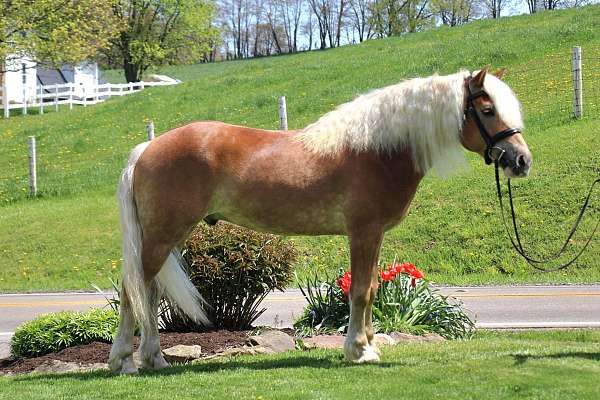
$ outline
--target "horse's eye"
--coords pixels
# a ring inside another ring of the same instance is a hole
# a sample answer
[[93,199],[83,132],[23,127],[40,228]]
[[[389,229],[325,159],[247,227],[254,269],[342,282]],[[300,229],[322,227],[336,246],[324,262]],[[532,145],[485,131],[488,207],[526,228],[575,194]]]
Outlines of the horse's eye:
[[490,107],[482,109],[482,113],[487,116],[493,116],[494,114],[494,109]]

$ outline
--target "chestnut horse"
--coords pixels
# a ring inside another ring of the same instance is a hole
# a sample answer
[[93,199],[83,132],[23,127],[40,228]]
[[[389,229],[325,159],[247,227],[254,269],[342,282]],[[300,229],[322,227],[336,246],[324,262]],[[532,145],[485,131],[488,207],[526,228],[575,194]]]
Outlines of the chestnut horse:
[[260,130],[217,122],[198,122],[174,129],[134,149],[119,184],[119,192],[124,260],[119,329],[110,354],[109,363],[112,370],[124,373],[137,372],[131,352],[136,319],[143,333],[140,349],[142,368],[160,369],[168,365],[161,353],[157,325],[157,302],[164,291],[181,309],[196,320],[207,323],[201,297],[187,278],[176,249],[200,220],[212,223],[222,220],[260,231],[294,235],[346,235],[349,239],[352,278],[350,322],[344,348],[346,359],[358,363],[379,361],[379,352],[374,343],[371,307],[378,288],[377,262],[384,233],[399,223],[405,216],[421,179],[431,168],[445,174],[464,158],[462,147],[482,155],[489,162],[498,160],[507,176],[526,176],[531,163],[531,155],[520,133],[523,127],[519,103],[510,88],[485,68],[474,75],[464,71],[452,75],[413,79],[371,92],[339,107],[304,129],[290,132]]

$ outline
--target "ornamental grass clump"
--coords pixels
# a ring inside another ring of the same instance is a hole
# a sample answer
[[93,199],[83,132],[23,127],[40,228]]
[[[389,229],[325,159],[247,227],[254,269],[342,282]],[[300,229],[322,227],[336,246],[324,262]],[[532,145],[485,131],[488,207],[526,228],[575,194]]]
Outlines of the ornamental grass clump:
[[[442,295],[438,290],[431,287],[423,272],[410,263],[399,264],[395,263],[380,271],[379,277],[380,285],[373,307],[373,324],[377,332],[387,333],[397,331],[416,334],[437,333],[448,339],[470,338],[474,331],[474,324],[464,310],[460,302],[450,297]],[[315,278],[300,282],[300,288],[308,303],[303,313],[294,326],[301,337],[321,333],[346,333],[350,317],[349,296],[352,279],[351,273],[340,271],[340,276],[334,279],[329,278],[322,282]]]
[[[232,330],[245,330],[251,328],[251,324],[266,310],[259,306],[270,291],[277,290],[283,291],[293,278],[292,265],[296,258],[296,252],[292,243],[274,235],[261,233],[224,222],[220,222],[213,226],[199,224],[186,242],[182,255],[188,266],[188,272],[192,282],[209,305],[206,309],[209,319],[216,328],[224,328]],[[168,299],[163,299],[159,311],[163,329],[173,331],[192,331],[204,329],[181,313]]]

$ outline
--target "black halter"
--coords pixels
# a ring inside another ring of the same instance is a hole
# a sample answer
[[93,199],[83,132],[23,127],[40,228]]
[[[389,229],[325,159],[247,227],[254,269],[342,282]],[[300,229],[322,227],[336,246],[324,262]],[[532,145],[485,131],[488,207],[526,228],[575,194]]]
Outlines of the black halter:
[[477,125],[480,134],[486,144],[484,156],[485,163],[488,165],[492,163],[491,151],[495,148],[496,143],[513,135],[522,132],[518,129],[514,128],[509,128],[499,132],[492,137],[481,120],[479,115],[474,105],[474,100],[479,97],[487,96],[487,92],[480,90],[474,93],[470,89],[470,81],[467,85],[469,95],[467,98],[467,107],[464,114],[471,114]]
[[589,190],[579,214],[564,243],[556,253],[543,259],[535,259],[528,255],[523,247],[517,225],[513,201],[511,182],[510,177],[508,180],[508,194],[512,221],[512,225],[515,237],[511,235],[510,229],[506,220],[505,211],[500,183],[499,161],[505,150],[499,149],[503,152],[498,158],[492,159],[491,152],[495,147],[496,143],[513,135],[521,132],[519,129],[513,128],[506,129],[491,136],[482,121],[474,105],[474,100],[479,97],[488,95],[485,91],[481,90],[474,93],[471,91],[470,82],[468,82],[467,86],[469,94],[467,98],[467,107],[465,114],[471,114],[478,126],[479,132],[486,144],[486,148],[484,156],[485,161],[488,165],[494,162],[495,166],[495,175],[497,192],[503,224],[511,242],[517,253],[523,257],[527,263],[536,269],[545,272],[551,272],[560,270],[566,268],[574,263],[583,253],[588,247],[596,233],[600,227],[600,221],[597,222],[591,234],[585,242],[581,249],[567,262],[553,268],[547,269],[538,266],[541,264],[546,264],[559,258],[566,250],[571,240],[575,234],[588,208],[591,197],[596,184],[600,184],[600,179],[596,179],[592,184]]

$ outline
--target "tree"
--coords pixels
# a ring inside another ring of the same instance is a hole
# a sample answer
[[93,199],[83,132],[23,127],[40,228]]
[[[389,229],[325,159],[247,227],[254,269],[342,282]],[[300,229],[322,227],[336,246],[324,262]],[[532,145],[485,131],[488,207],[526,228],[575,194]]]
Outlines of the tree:
[[483,7],[486,11],[488,16],[493,19],[500,18],[502,11],[506,9],[509,5],[509,0],[482,0],[481,3]]
[[[431,0],[431,9],[434,14],[438,16],[442,23],[448,26],[455,26],[465,24],[474,18],[475,10],[475,5],[473,0]],[[538,1],[536,0],[526,0],[529,1]]]
[[401,10],[402,19],[404,23],[406,32],[411,33],[424,30],[425,29],[432,25],[432,15],[428,8],[429,4],[429,0],[407,0]]
[[403,32],[403,27],[401,23],[401,10],[404,6],[404,2],[393,0],[377,0],[372,3],[370,9],[370,23],[375,33],[379,37],[387,37],[399,34]]
[[350,10],[349,17],[350,23],[353,29],[357,31],[359,40],[359,42],[363,42],[365,40],[370,38],[371,34],[371,25],[369,24],[370,14],[370,9],[372,0],[350,0],[349,6]]
[[329,47],[335,47],[340,45],[341,29],[343,25],[343,20],[346,13],[346,7],[348,4],[349,0],[307,0],[310,8],[317,20],[319,30],[320,44],[320,48],[323,49],[327,47],[327,39],[329,42]]
[[78,63],[96,54],[98,50],[109,46],[109,41],[119,33],[119,21],[112,16],[111,7],[115,5],[115,0],[13,0],[0,2],[0,71],[5,61],[9,64],[11,59],[26,57],[39,63],[55,66],[65,63]]
[[298,29],[300,25],[300,20],[303,10],[303,0],[280,0],[278,1],[280,8],[280,16],[287,40],[287,46],[290,52],[294,53],[298,51],[297,41],[298,39]]
[[120,56],[127,82],[135,82],[140,81],[143,74],[148,68],[169,62],[173,63],[180,62],[190,63],[204,60],[211,52],[211,48],[218,40],[218,31],[212,24],[215,11],[215,5],[210,0],[118,0],[113,9],[114,13],[127,27],[113,43]]
[[384,37],[419,31],[433,25],[432,15],[429,9],[429,0],[376,0],[371,6],[371,18],[370,22],[377,37]]

